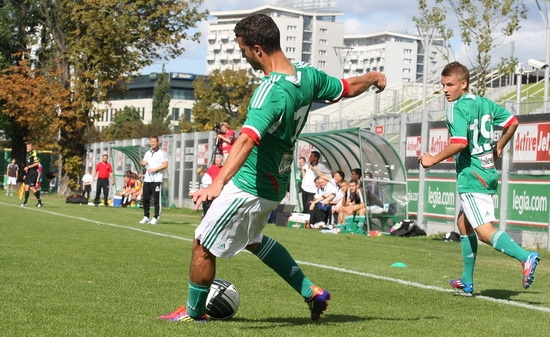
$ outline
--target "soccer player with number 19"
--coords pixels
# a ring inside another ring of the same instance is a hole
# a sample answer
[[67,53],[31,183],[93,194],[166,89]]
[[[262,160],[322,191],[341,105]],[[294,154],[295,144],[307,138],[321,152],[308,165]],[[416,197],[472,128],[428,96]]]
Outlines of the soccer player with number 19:
[[[495,219],[492,195],[496,194],[498,182],[498,173],[494,165],[495,159],[500,158],[504,148],[511,139],[519,124],[515,116],[489,99],[469,93],[469,72],[465,66],[457,62],[452,62],[442,70],[441,81],[446,98],[451,103],[446,112],[447,126],[450,136],[449,145],[436,155],[425,153],[417,159],[424,168],[428,168],[454,155],[457,174],[457,187],[461,203],[461,207],[457,219],[457,224],[461,237],[462,258],[464,263],[462,277],[450,281],[451,287],[462,290],[466,295],[474,292],[473,274],[477,254],[478,240],[493,246],[497,250],[520,261],[523,267],[522,287],[528,289],[534,280],[534,273],[540,258],[539,253],[526,251],[520,246],[504,231],[497,230],[492,226]],[[493,147],[493,135],[495,126],[503,127],[503,135]]]
[[[242,55],[255,70],[262,70],[265,75],[250,101],[247,118],[236,141],[233,145],[223,168],[210,186],[191,194],[196,208],[206,200],[213,200],[212,204],[195,233],[189,277],[187,304],[174,312],[158,317],[162,319],[176,321],[206,321],[206,300],[215,275],[216,257],[229,258],[246,248],[273,270],[296,291],[300,294],[308,305],[313,320],[319,320],[327,306],[330,296],[329,292],[311,282],[304,274],[287,250],[277,241],[262,234],[269,215],[285,196],[289,182],[295,142],[306,121],[313,100],[327,100],[336,101],[344,97],[358,96],[374,85],[381,92],[386,86],[385,74],[375,71],[344,80],[330,76],[306,63],[291,63],[281,50],[279,29],[271,17],[263,14],[253,14],[239,21],[234,30]],[[251,276],[256,272],[250,269]]]

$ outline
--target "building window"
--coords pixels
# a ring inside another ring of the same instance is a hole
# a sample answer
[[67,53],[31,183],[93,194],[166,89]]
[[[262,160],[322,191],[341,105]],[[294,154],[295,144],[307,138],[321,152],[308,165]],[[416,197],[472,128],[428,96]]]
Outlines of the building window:
[[328,29],[324,28],[321,28],[319,31],[321,35],[327,35],[328,33]]
[[180,109],[176,107],[173,107],[172,110],[172,120],[174,121],[178,121],[179,119],[179,117]]
[[289,53],[294,53],[296,48],[294,47],[286,47],[286,52]]
[[319,50],[319,56],[325,56],[327,55],[327,51],[325,50]]
[[412,49],[404,49],[404,54],[412,54]]
[[321,68],[325,67],[326,65],[326,61],[318,61],[318,67]]
[[409,59],[407,58],[403,60],[403,63],[406,64],[411,64],[412,63],[412,59]]
[[292,25],[288,25],[287,27],[287,31],[295,31],[297,30],[297,26]]
[[286,39],[287,42],[294,42],[296,41],[296,37],[294,36],[287,36]]
[[320,39],[319,42],[320,45],[327,45],[327,43],[328,43],[326,39]]
[[187,108],[184,108],[184,118],[185,120],[190,122],[191,120],[191,109]]
[[404,68],[403,71],[404,74],[408,74],[411,73],[411,69],[409,68]]

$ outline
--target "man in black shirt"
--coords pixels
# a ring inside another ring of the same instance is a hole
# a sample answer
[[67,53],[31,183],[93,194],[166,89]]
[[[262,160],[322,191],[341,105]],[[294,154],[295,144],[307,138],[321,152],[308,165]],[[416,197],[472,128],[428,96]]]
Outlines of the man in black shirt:
[[36,150],[34,150],[31,142],[26,142],[26,153],[27,153],[25,166],[24,169],[25,174],[24,179],[25,186],[24,187],[24,201],[21,205],[22,207],[26,207],[28,202],[29,194],[29,189],[34,194],[38,202],[36,207],[42,207],[43,203],[40,197],[40,192],[37,188],[37,183],[39,174],[38,169],[40,162]]

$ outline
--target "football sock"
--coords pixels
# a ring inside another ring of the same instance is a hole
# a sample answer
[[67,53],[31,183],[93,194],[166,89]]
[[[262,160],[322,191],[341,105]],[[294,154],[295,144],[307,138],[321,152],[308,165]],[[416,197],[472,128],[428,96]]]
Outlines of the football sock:
[[186,307],[188,314],[192,317],[199,317],[203,316],[206,312],[206,302],[210,287],[206,286],[198,285],[190,281],[189,280],[188,291],[188,298],[187,302]]
[[473,283],[473,275],[476,259],[478,247],[477,235],[474,233],[466,235],[461,235],[460,238],[462,257],[464,265],[462,276],[462,282],[466,284]]
[[305,298],[310,298],[313,294],[310,288],[313,284],[304,274],[285,247],[276,241],[264,235],[262,242],[252,253],[262,260],[265,264],[271,268],[293,288]]
[[502,231],[498,231],[491,237],[491,243],[493,248],[507,255],[515,258],[521,262],[527,258],[530,253],[517,244],[506,232]]
[[38,189],[35,193],[34,191],[34,194],[37,200],[40,201],[40,192]]
[[354,232],[357,230],[357,223],[355,217],[356,216],[346,216],[345,218],[346,230]]
[[27,204],[30,193],[29,191],[25,191],[24,194],[24,204]]

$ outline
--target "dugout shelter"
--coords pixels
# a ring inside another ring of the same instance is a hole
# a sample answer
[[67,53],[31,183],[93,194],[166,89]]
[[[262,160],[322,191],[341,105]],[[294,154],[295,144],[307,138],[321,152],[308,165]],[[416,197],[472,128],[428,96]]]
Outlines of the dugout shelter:
[[[316,149],[321,155],[321,161],[332,170],[342,170],[345,174],[345,179],[349,181],[351,169],[360,168],[363,175],[363,183],[370,181],[380,187],[380,197],[384,204],[385,213],[376,215],[368,215],[367,230],[376,229],[386,233],[397,222],[408,218],[407,193],[407,177],[405,167],[397,152],[386,139],[368,130],[359,128],[345,129],[325,132],[301,134],[298,138],[298,143],[295,151],[294,170],[297,171],[298,157],[308,158],[311,151]],[[291,187],[299,197],[299,192],[296,181],[299,176],[298,171]],[[372,179],[365,178],[365,172],[370,172],[374,175]],[[296,202],[302,210],[301,198],[297,197]]]

